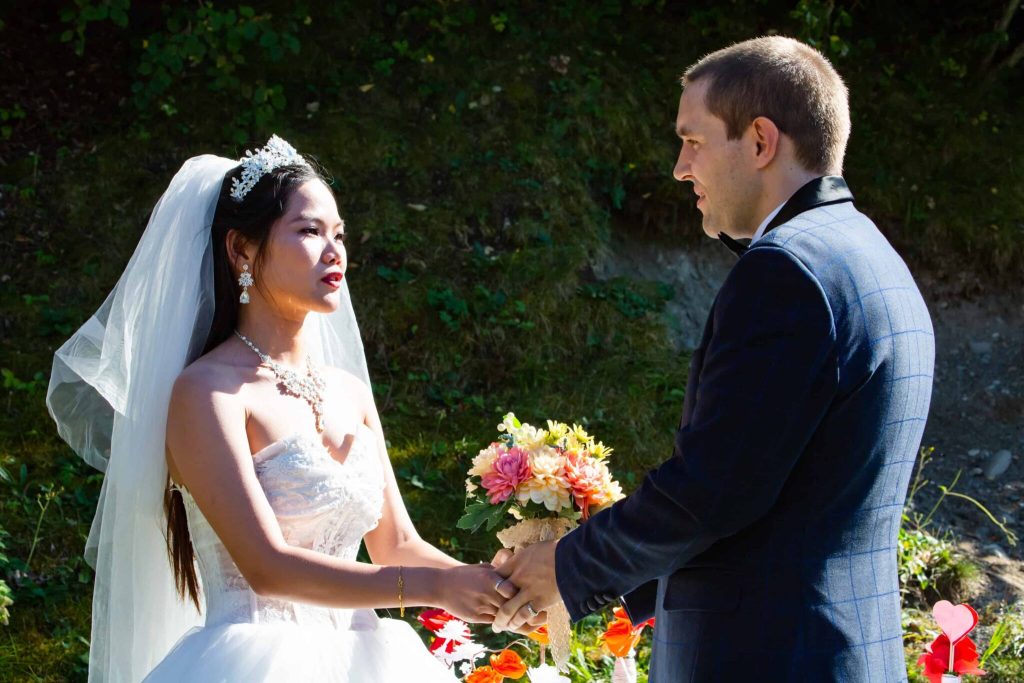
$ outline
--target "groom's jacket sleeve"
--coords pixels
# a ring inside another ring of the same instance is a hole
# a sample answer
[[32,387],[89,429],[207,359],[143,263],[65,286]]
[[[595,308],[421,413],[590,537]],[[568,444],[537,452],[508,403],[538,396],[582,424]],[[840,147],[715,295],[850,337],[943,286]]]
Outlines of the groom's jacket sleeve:
[[815,276],[790,253],[779,247],[766,245],[750,249],[735,265],[719,293],[713,311],[713,329],[699,367],[690,370],[699,373],[691,416],[677,431],[674,456],[649,473],[635,493],[598,514],[557,543],[556,576],[560,593],[574,621],[635,590],[637,616],[649,617],[654,609],[654,579],[671,574],[717,541],[740,531],[766,514],[774,504],[790,472],[817,427],[836,390],[838,379],[833,316],[824,292]]

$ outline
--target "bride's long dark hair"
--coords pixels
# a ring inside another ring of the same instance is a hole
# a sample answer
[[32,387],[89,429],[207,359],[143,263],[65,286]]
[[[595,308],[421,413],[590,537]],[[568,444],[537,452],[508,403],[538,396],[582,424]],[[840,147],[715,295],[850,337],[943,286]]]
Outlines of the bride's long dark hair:
[[[238,322],[240,289],[227,255],[226,236],[231,228],[239,231],[245,240],[256,247],[252,268],[256,289],[260,288],[259,274],[265,258],[267,239],[272,226],[284,213],[288,202],[295,189],[310,180],[320,180],[329,185],[316,165],[281,166],[262,177],[240,202],[231,197],[232,179],[241,177],[241,165],[225,174],[211,227],[214,277],[214,293],[215,309],[210,330],[200,355],[204,355],[230,337]],[[181,491],[168,487],[165,492],[164,507],[167,521],[166,542],[178,592],[183,599],[188,598],[201,611],[194,551],[190,536]]]

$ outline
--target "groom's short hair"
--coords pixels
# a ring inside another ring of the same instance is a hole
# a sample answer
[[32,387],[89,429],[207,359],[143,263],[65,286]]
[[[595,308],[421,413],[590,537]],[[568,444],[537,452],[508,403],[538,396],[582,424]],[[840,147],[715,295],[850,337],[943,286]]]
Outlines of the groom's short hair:
[[710,112],[725,122],[729,139],[738,139],[756,117],[762,116],[769,119],[793,141],[798,161],[808,170],[824,174],[840,175],[851,126],[847,88],[829,61],[817,50],[795,39],[779,36],[769,36],[744,41],[709,54],[688,68],[681,79],[683,85],[706,79],[705,105]]

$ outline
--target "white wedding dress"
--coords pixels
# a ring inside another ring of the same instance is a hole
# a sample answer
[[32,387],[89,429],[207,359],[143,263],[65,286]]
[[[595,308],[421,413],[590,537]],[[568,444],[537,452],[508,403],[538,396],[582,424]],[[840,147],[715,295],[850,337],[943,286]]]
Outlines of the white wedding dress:
[[[458,679],[430,654],[412,628],[403,621],[379,618],[372,610],[330,608],[259,596],[253,591],[186,490],[182,489],[190,532],[198,563],[205,605],[205,625],[188,631],[145,679],[149,682],[189,683],[282,681],[323,682],[452,682]],[[318,437],[295,435],[273,443],[253,455],[257,475],[289,544],[354,561],[363,536],[377,525],[382,510],[384,482],[375,432],[361,425],[344,463],[333,459]]]

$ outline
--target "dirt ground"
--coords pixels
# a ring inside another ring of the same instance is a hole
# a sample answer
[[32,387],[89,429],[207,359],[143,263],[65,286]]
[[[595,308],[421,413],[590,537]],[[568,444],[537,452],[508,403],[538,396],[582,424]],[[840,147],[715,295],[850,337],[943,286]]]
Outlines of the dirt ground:
[[937,348],[934,393],[923,445],[936,449],[922,474],[931,482],[915,500],[914,509],[927,513],[941,495],[937,485],[951,485],[959,472],[954,491],[973,497],[1020,540],[1014,545],[1003,530],[987,518],[986,513],[967,500],[946,497],[935,513],[939,530],[948,530],[959,545],[982,563],[987,581],[979,600],[1024,600],[1024,401],[1024,287],[1014,292],[964,294],[961,287],[947,285],[929,274],[917,277],[932,313]]

